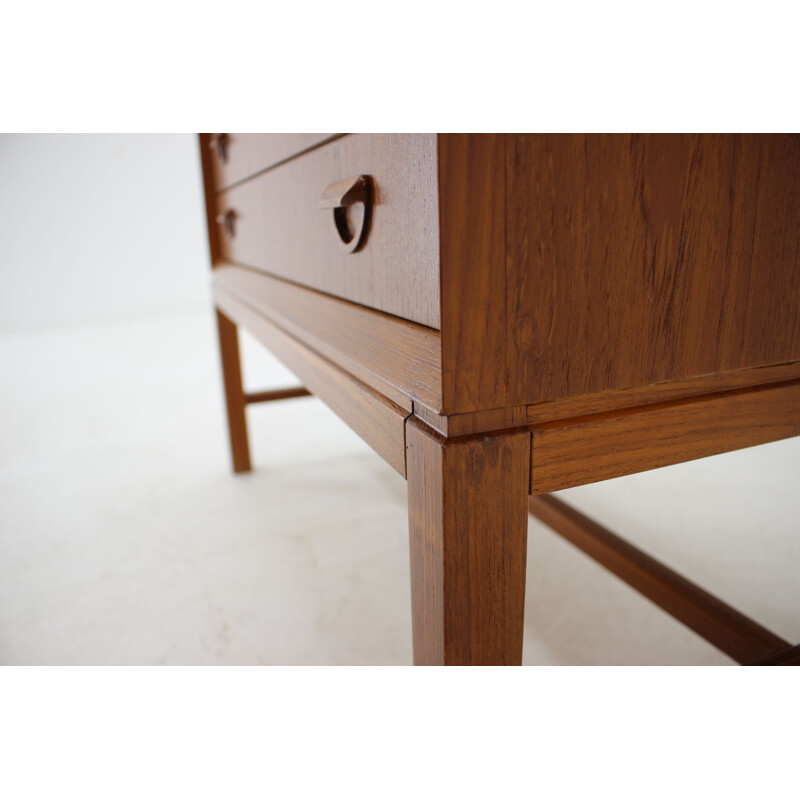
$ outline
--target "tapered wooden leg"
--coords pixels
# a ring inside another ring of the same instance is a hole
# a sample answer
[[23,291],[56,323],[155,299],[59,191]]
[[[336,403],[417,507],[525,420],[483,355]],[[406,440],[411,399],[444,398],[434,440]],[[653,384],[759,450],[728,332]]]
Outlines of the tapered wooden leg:
[[522,656],[530,451],[528,432],[445,441],[412,418],[406,427],[414,658],[415,664],[440,665],[520,665]]
[[223,378],[225,393],[233,470],[237,473],[250,471],[251,467],[245,409],[246,403],[242,380],[237,326],[217,309],[216,313],[218,328]]

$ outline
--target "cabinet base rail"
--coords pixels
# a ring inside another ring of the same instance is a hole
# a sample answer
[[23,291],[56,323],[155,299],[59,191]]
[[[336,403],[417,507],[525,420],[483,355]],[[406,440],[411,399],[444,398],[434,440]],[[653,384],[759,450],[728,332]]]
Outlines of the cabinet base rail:
[[306,388],[300,386],[276,390],[270,390],[243,394],[245,404],[249,404],[266,402],[303,397],[313,395]]
[[740,664],[753,665],[800,665],[800,645],[794,646],[599,524],[550,494],[529,497],[529,510],[531,514],[682,623]]

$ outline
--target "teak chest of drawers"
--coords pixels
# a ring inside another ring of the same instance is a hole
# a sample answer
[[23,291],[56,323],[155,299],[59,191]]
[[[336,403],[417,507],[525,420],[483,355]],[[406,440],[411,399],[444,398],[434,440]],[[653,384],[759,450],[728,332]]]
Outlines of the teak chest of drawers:
[[[408,480],[414,658],[420,664],[520,664],[522,648],[527,512],[536,515],[740,663],[795,663],[799,650],[555,499],[549,492],[800,434],[800,137],[793,135],[281,134],[201,134],[200,139],[217,311],[234,470],[250,470],[245,411],[246,403],[315,393]],[[307,388],[246,395],[242,387],[237,336],[237,325],[245,326],[295,372]]]

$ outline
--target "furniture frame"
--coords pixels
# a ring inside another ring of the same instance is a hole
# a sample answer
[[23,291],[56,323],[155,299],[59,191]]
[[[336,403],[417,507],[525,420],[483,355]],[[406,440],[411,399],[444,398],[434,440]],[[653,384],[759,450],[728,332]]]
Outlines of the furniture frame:
[[[233,470],[251,469],[246,420],[247,404],[316,394],[408,481],[413,636],[415,664],[520,664],[522,655],[527,519],[532,514],[725,653],[743,664],[799,664],[800,650],[560,501],[550,492],[800,434],[800,137],[754,135],[476,135],[200,134],[210,246]],[[304,387],[247,394],[242,386],[237,327],[249,330],[297,375]]]

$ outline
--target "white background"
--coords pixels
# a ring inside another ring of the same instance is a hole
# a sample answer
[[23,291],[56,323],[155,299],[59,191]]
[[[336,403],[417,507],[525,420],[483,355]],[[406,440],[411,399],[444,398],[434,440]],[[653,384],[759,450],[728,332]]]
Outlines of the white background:
[[1,134],[0,143],[0,332],[30,331],[137,319],[198,308],[208,301],[207,288],[209,271],[197,138],[195,134],[161,135],[49,135]]

